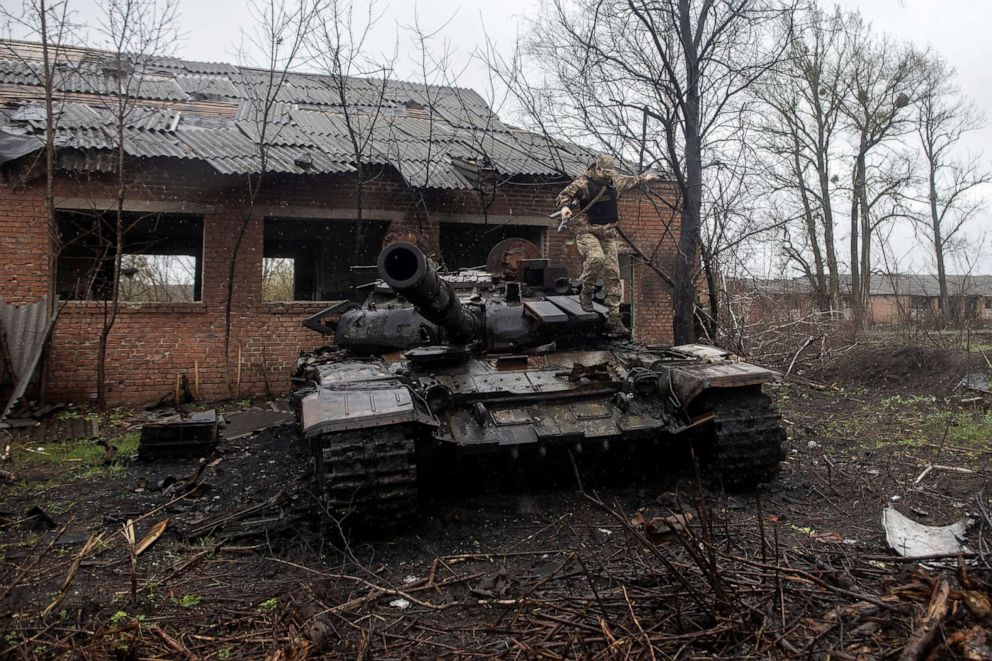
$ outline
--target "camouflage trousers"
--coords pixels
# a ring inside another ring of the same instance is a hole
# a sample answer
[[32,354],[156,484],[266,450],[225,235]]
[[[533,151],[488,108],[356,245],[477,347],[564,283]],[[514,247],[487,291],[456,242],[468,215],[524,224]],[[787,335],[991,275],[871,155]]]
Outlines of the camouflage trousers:
[[583,260],[580,279],[584,290],[594,290],[597,280],[602,279],[604,284],[604,302],[611,316],[619,316],[621,299],[620,272],[617,241],[618,233],[615,224],[595,225],[583,221],[576,224],[576,246]]

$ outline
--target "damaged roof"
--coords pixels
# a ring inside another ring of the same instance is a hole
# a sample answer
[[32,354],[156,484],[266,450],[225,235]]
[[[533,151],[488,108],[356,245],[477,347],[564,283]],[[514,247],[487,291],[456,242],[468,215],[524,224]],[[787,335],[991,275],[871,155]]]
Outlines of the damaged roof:
[[[345,78],[340,86],[335,76],[291,72],[279,86],[270,84],[271,72],[226,64],[201,63],[162,57],[131,57],[126,63],[127,74],[119,76],[113,54],[92,49],[65,48],[56,67],[55,140],[62,169],[105,171],[113,167],[118,132],[117,89],[125,89],[129,100],[123,130],[125,152],[129,157],[187,159],[204,162],[221,174],[248,174],[262,171],[259,143],[266,145],[266,172],[299,174],[334,174],[354,171],[356,163],[392,166],[412,188],[474,189],[482,171],[493,171],[501,176],[571,177],[583,172],[592,155],[581,147],[505,125],[475,91],[454,87],[431,86],[401,81]],[[45,117],[40,44],[0,40],[0,165],[43,148]]]

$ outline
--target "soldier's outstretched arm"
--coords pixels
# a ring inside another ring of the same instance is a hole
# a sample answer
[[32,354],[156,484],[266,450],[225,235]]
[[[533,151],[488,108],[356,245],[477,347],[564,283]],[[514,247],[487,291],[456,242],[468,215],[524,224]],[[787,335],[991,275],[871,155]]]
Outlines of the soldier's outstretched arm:
[[643,183],[653,181],[658,178],[656,174],[650,173],[645,174],[629,176],[617,176],[614,180],[618,195],[623,193]]

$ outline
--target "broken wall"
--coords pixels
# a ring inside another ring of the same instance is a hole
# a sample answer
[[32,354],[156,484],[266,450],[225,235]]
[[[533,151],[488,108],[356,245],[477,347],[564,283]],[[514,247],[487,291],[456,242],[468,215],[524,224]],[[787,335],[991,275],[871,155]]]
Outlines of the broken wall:
[[[344,176],[268,177],[244,237],[235,269],[232,309],[230,390],[224,370],[223,348],[228,267],[245,210],[243,178],[219,176],[201,163],[160,161],[143,162],[140,175],[132,184],[126,206],[130,211],[186,214],[203,218],[202,300],[183,303],[122,303],[108,346],[108,400],[111,405],[144,403],[171,391],[179,373],[185,373],[191,385],[199,381],[199,397],[210,399],[259,393],[284,394],[298,353],[320,344],[323,338],[301,326],[301,319],[327,306],[323,301],[263,301],[264,218],[355,219],[355,183]],[[557,234],[546,217],[565,182],[543,183],[529,181],[501,186],[480,224],[479,197],[474,191],[413,191],[389,170],[365,185],[363,215],[368,220],[417,229],[438,245],[441,224],[470,223],[484,232],[488,223],[518,224],[544,229],[544,254],[567,267],[571,277],[577,277],[581,263],[569,234]],[[44,209],[44,181],[36,178],[28,184],[0,183],[0,294],[13,303],[29,303],[46,294],[48,273],[48,245]],[[98,301],[64,301],[53,339],[49,369],[49,394],[57,399],[87,402],[95,397],[96,354],[105,303]],[[634,296],[636,338],[653,343],[671,340],[671,300],[667,288],[649,268],[638,265],[626,294]],[[59,209],[110,209],[116,191],[109,176],[62,177],[56,186]],[[656,206],[634,191],[622,199],[623,226],[645,248],[653,249],[665,232]],[[673,255],[675,234],[666,239],[659,255]],[[241,363],[241,386],[234,387],[239,354]],[[656,187],[664,195],[672,195],[664,186]]]

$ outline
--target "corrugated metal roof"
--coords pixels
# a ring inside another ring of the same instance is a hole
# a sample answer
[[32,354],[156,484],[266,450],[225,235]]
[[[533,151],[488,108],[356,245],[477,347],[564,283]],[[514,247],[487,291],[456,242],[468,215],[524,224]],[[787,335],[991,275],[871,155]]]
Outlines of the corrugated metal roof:
[[55,143],[57,147],[62,148],[85,150],[91,149],[95,150],[110,149],[114,147],[114,143],[102,128],[77,128],[72,130],[63,130],[56,132]]
[[[354,149],[347,118],[363,146],[363,161],[394,166],[411,186],[470,189],[476,162],[506,175],[560,176],[581,173],[589,155],[573,145],[555,142],[505,126],[475,91],[453,87],[431,86],[404,81],[345,78],[299,73],[288,74],[276,94],[270,92],[271,72],[229,65],[186,61],[171,57],[125,58],[123,68],[134,75],[131,93],[137,106],[130,108],[124,149],[133,157],[197,158],[226,174],[242,174],[257,171],[260,110],[271,97],[265,137],[271,147],[268,167],[281,172],[345,172],[353,169]],[[83,102],[60,105],[57,143],[64,149],[100,152],[113,149],[116,122],[109,106],[116,91],[117,58],[110,53],[84,49],[72,50],[73,67],[60,66],[55,81],[61,92]],[[33,60],[41,50],[32,44],[0,42],[0,84],[37,86],[39,80]],[[10,132],[43,132],[46,115],[34,101],[2,120]],[[59,160],[80,168],[103,168],[106,160],[101,153],[88,160],[77,153]],[[302,152],[308,153],[313,166],[303,169],[295,162]],[[212,111],[203,99],[230,100]],[[344,83],[348,117],[341,105],[340,82]],[[98,95],[109,99],[90,102],[84,95]],[[238,106],[234,122],[229,119],[234,103]],[[197,115],[188,114],[195,103]],[[166,107],[142,107],[141,103]]]
[[176,133],[179,139],[193,149],[195,153],[205,160],[220,159],[235,159],[250,158],[258,152],[258,146],[233,126],[226,129],[210,129],[191,127],[181,127]]
[[190,95],[219,96],[233,98],[239,98],[242,93],[233,85],[229,79],[223,76],[210,76],[199,74],[188,74],[182,73],[175,76],[176,82],[184,92]]
[[[305,148],[277,145],[270,148],[268,154],[270,170],[278,172],[301,174],[337,174],[356,171],[350,163],[324,153],[316,148]],[[307,153],[312,159],[312,165],[308,167],[297,164],[297,158]]]
[[192,148],[180,140],[174,133],[133,129],[127,129],[125,133],[125,150],[128,155],[136,157],[167,157],[185,159],[195,159],[199,156]]
[[[939,297],[940,291],[938,276],[934,274],[872,274],[869,286],[871,295],[900,295],[931,297]],[[992,296],[992,276],[973,276],[947,275],[948,293],[952,296]],[[850,289],[850,276],[841,275],[841,289],[846,291]]]
[[[11,59],[0,59],[0,82],[15,84],[22,84],[35,85],[40,84],[42,78],[40,66],[33,66],[27,62]],[[0,57],[2,57],[2,52],[0,52]]]
[[[178,122],[181,114],[177,111],[167,109],[136,107],[127,110],[126,125],[131,128],[153,131],[171,131]],[[111,125],[117,124],[111,118]]]

